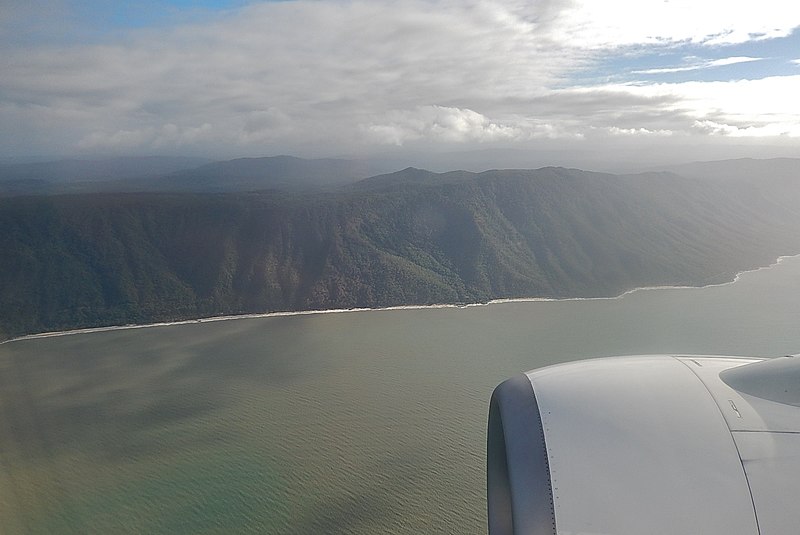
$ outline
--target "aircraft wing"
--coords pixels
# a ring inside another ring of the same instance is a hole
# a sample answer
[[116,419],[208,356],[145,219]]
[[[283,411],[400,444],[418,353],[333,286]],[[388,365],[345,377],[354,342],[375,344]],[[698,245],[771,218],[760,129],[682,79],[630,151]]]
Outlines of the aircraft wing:
[[586,360],[538,369],[507,380],[495,389],[490,403],[487,454],[487,495],[490,535],[641,535],[645,534],[764,535],[800,534],[800,356],[771,359],[699,356],[634,356]]

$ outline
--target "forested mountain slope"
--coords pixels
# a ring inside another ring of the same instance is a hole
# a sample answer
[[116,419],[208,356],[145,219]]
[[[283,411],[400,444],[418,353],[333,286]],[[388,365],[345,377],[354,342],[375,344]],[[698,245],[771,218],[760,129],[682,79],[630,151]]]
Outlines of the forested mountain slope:
[[40,331],[252,312],[485,301],[493,298],[610,296],[640,285],[705,284],[730,280],[735,272],[772,262],[778,255],[800,252],[800,216],[750,184],[686,179],[668,173],[619,176],[555,168],[540,169],[437,174],[412,169],[369,179],[328,193],[162,193],[65,195],[0,199],[0,327],[5,337]]

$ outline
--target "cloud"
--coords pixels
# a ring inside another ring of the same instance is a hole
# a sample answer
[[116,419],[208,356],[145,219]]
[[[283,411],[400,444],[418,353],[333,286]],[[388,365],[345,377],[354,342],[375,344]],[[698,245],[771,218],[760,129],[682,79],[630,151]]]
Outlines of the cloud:
[[364,129],[379,143],[402,145],[409,141],[426,140],[450,143],[495,141],[500,140],[519,140],[526,136],[519,127],[495,123],[483,115],[472,110],[439,106],[422,106],[414,110],[394,111],[388,113],[382,122],[365,125]]
[[[167,31],[130,33],[123,39],[103,44],[9,50],[3,57],[0,90],[4,107],[14,110],[14,120],[49,116],[50,134],[63,133],[59,146],[80,139],[79,147],[150,145],[168,123],[184,132],[204,123],[215,125],[206,146],[237,148],[243,151],[266,151],[301,145],[328,146],[340,151],[361,142],[363,125],[392,110],[416,110],[426,106],[473,109],[469,102],[544,90],[582,60],[551,55],[530,31],[530,25],[500,4],[489,2],[446,2],[436,5],[424,0],[410,0],[401,6],[379,1],[350,1],[331,3],[302,1],[253,5],[211,23],[183,26]],[[428,133],[444,140],[476,138],[465,134],[443,122]],[[502,136],[506,130],[489,125],[483,135]]]
[[608,134],[618,136],[670,136],[674,134],[674,132],[670,130],[652,130],[645,128],[628,128],[610,127],[606,129]]
[[800,75],[770,77],[757,80],[740,80],[729,82],[686,82],[674,84],[626,85],[615,85],[589,90],[596,91],[620,92],[631,97],[652,99],[653,109],[678,121],[677,125],[683,133],[690,134],[694,130],[706,134],[735,137],[759,137],[778,136],[794,138],[800,136],[800,101],[795,97],[800,91]]
[[743,56],[737,56],[693,63],[688,65],[677,67],[657,68],[631,71],[635,74],[658,74],[684,72],[724,66],[763,60],[762,58]]
[[[643,134],[725,132],[696,126],[706,120],[746,130],[750,115],[740,112],[742,100],[711,102],[714,96],[682,85],[572,87],[574,74],[627,47],[675,47],[687,42],[713,46],[788,35],[800,22],[800,6],[772,0],[758,2],[610,0],[606,2],[562,0],[535,2],[519,0],[348,0],[326,1],[296,0],[254,4],[182,25],[127,30],[116,36],[108,32],[91,43],[77,41],[50,46],[45,41],[18,45],[24,30],[11,23],[20,16],[0,7],[0,153],[95,151],[172,151],[222,155],[252,155],[285,152],[309,155],[329,155],[383,145],[529,143],[544,139],[576,140],[599,135],[632,136]],[[752,95],[783,124],[796,119],[792,102]],[[757,60],[753,57],[737,56],[674,68],[694,70]],[[772,84],[797,88],[790,78]],[[727,95],[723,85],[712,89]],[[60,2],[59,18],[67,4]]]
[[98,149],[125,150],[140,148],[157,149],[170,148],[177,148],[198,142],[212,133],[212,127],[208,122],[195,127],[180,127],[171,123],[167,123],[158,128],[150,127],[137,130],[119,130],[112,132],[92,132],[77,142],[77,147],[81,149]]
[[713,67],[724,66],[763,60],[763,58],[752,57],[744,56],[738,56],[734,57],[722,58],[718,59],[709,61],[707,65],[709,67]]
[[731,2],[727,0],[706,0],[699,2],[692,0],[611,0],[600,2],[589,0],[581,0],[566,4],[556,21],[556,27],[560,29],[568,40],[583,48],[604,48],[644,44],[665,45],[687,42],[712,46],[743,43],[750,41],[789,36],[800,20],[800,5],[788,4],[782,0],[765,0],[758,2]]

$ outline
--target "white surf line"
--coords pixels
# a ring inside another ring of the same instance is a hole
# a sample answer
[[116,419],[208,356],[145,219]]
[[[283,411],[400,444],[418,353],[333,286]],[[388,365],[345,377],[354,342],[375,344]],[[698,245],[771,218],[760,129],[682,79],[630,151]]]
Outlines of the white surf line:
[[739,281],[742,275],[772,268],[780,264],[786,259],[799,258],[800,254],[795,255],[786,255],[778,257],[776,261],[766,266],[761,266],[753,269],[741,271],[736,273],[733,279],[729,281],[698,286],[688,285],[674,286],[670,285],[637,287],[626,291],[616,296],[602,297],[581,297],[559,298],[542,298],[538,297],[528,298],[508,298],[492,300],[485,304],[481,303],[466,305],[469,306],[480,306],[492,304],[496,304],[520,302],[547,302],[570,301],[583,301],[618,300],[636,292],[651,290],[690,289],[699,289],[728,286],[733,284]]
[[274,312],[216,316],[193,319],[145,324],[131,324],[48,332],[26,335],[2,341],[0,345],[15,341],[27,340],[112,331],[148,328],[247,319],[325,314],[359,312],[369,312],[458,308],[468,308],[510,303],[580,301],[618,300],[639,291],[652,290],[681,289],[698,289],[731,285],[739,281],[742,275],[772,268],[787,259],[800,257],[800,254],[779,256],[772,264],[738,272],[731,281],[700,286],[650,286],[633,288],[613,297],[591,297],[547,298],[543,297],[494,299],[484,303],[414,305],[403,305],[374,308],[365,307],[357,308],[293,311],[280,311]]
[[56,331],[32,334],[13,338],[0,342],[1,345],[9,342],[36,339],[112,331],[140,329],[159,327],[247,319],[325,314],[355,312],[371,312],[405,310],[433,309],[448,308],[459,308],[475,305],[439,304],[430,305],[401,305],[388,307],[372,308],[364,307],[358,308],[268,312],[218,316],[214,316],[192,319],[144,324],[130,324],[87,328],[62,331]]

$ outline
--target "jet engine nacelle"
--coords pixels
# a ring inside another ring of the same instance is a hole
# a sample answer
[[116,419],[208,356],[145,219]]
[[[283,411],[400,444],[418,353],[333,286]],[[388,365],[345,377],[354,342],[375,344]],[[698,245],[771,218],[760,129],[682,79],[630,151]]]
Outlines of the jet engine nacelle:
[[547,367],[516,376],[495,388],[489,410],[487,461],[487,498],[490,535],[641,535],[646,534],[759,535],[794,534],[800,531],[800,358],[788,357],[772,359],[699,356],[638,356],[595,359]]

